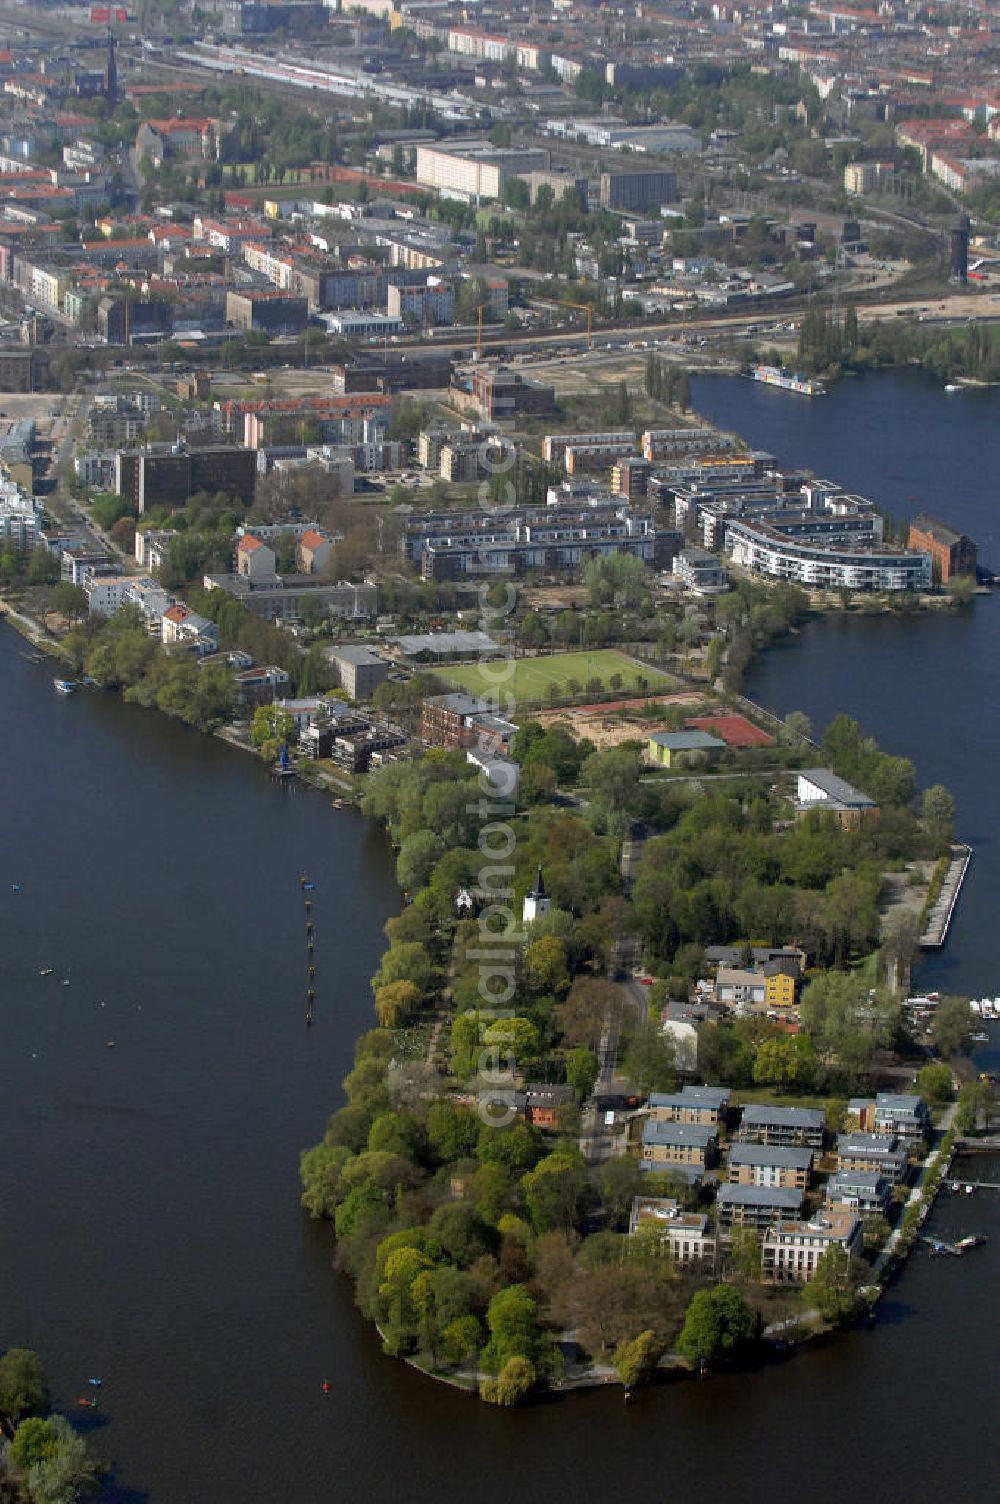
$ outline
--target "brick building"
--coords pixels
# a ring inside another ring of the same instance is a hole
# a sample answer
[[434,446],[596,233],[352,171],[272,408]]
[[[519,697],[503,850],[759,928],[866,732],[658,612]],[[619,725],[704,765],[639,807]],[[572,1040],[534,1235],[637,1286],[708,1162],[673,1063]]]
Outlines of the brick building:
[[922,513],[909,525],[908,548],[930,553],[933,577],[936,581],[945,582],[958,575],[975,575],[977,566],[977,547],[967,536],[954,530],[947,524],[929,514]]

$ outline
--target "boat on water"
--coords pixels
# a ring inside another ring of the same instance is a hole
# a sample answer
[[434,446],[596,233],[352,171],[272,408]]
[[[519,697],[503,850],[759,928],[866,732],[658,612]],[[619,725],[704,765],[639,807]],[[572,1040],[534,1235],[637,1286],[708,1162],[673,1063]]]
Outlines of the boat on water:
[[957,392],[961,390],[960,385],[953,383],[946,383],[944,387],[944,391],[949,394]]
[[972,1034],[971,1037],[972,1041],[978,1043],[989,1042],[990,1036],[986,1031],[979,1031]]
[[825,395],[825,387],[820,381],[792,372],[787,372],[779,367],[764,365],[756,365],[750,369],[750,378],[757,382],[810,397]]
[[74,693],[78,687],[75,681],[66,679],[57,678],[52,681],[56,692],[66,695]]
[[50,967],[39,969],[39,977],[48,977],[54,973],[54,968]]

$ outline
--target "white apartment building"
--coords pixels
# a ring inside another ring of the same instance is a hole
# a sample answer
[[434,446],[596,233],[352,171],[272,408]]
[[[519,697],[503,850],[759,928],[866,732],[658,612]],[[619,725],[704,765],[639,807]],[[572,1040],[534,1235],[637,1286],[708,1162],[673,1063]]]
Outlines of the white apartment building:
[[765,1232],[762,1248],[762,1266],[765,1280],[806,1283],[812,1278],[821,1259],[832,1247],[841,1247],[852,1257],[860,1254],[863,1241],[863,1225],[853,1208],[838,1203],[826,1207],[807,1222],[792,1220],[775,1222]]
[[800,584],[808,588],[878,591],[922,590],[931,587],[931,555],[922,552],[875,547],[825,546],[789,537],[767,524],[731,520],[727,522],[725,547],[735,563],[755,573]]

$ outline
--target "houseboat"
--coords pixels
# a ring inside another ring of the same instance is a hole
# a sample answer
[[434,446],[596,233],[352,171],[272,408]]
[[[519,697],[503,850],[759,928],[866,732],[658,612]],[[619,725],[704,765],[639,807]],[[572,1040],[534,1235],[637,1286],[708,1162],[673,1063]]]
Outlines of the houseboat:
[[810,397],[825,395],[825,388],[821,382],[798,374],[787,372],[777,366],[758,365],[751,368],[750,375],[752,380]]

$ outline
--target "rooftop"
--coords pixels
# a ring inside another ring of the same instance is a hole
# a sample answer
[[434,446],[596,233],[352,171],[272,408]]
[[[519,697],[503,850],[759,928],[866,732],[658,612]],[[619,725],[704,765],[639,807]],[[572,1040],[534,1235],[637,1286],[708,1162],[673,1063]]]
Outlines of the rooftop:
[[821,768],[802,769],[798,776],[806,780],[833,802],[851,807],[866,808],[876,808],[875,801],[830,770]]
[[744,1126],[775,1125],[815,1129],[824,1127],[824,1114],[822,1110],[789,1106],[780,1106],[768,1104],[749,1104],[743,1108],[742,1122]]
[[729,1162],[731,1166],[749,1165],[763,1165],[783,1168],[809,1170],[813,1156],[812,1150],[805,1148],[778,1146],[770,1147],[758,1144],[741,1142],[732,1144],[729,1154]]
[[772,1207],[798,1213],[802,1200],[802,1193],[794,1188],[770,1187],[751,1185],[735,1185],[727,1184],[720,1187],[717,1200],[720,1207],[725,1205],[749,1207],[754,1206]]

